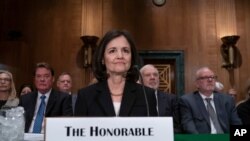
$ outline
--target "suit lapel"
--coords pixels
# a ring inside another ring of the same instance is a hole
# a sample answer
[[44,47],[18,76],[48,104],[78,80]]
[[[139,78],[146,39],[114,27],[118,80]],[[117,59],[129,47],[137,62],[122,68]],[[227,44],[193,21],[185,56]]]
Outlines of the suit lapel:
[[97,90],[97,98],[101,108],[102,108],[107,116],[115,116],[115,113],[113,103],[111,98],[110,91],[108,87],[107,81],[103,81],[103,82],[98,83]]
[[36,104],[37,100],[38,93],[36,90],[35,92],[31,94],[31,98],[30,101],[31,103],[30,108],[32,112],[30,112],[29,117],[30,120],[31,118],[30,124],[35,113]]
[[164,108],[163,110],[164,106],[166,109],[166,105],[167,103],[165,102],[170,102],[165,99],[168,97],[164,96],[166,94],[163,93],[162,95],[160,91],[157,91],[157,95],[158,109],[159,115],[163,115],[167,113],[164,112],[166,112]]
[[132,107],[133,107],[134,102],[136,98],[136,85],[135,85],[131,83],[126,81],[125,85],[124,92],[121,104],[119,116],[128,116],[130,112]]
[[196,97],[196,99],[195,97],[196,101],[198,108],[199,108],[202,115],[206,120],[209,125],[210,125],[210,121],[208,113],[202,98],[198,92],[196,92],[194,96]]
[[52,89],[50,94],[46,108],[46,111],[45,116],[49,116],[50,111],[51,111],[54,106],[54,105],[56,102],[57,97],[57,93]]

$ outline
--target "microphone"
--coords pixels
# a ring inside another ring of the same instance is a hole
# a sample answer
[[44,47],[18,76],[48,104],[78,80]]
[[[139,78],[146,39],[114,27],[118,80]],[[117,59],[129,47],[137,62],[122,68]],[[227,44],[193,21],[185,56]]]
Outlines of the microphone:
[[139,81],[140,81],[142,85],[143,93],[146,105],[147,115],[148,118],[150,116],[149,107],[148,100],[146,92],[145,87],[143,80],[143,78],[139,70],[139,69],[138,65],[134,65],[133,67],[137,72],[139,75]]

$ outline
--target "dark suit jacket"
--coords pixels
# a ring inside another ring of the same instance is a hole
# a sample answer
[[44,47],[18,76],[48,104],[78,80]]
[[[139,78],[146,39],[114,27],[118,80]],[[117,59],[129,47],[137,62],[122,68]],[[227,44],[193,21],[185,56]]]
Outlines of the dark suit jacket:
[[176,109],[178,105],[177,102],[177,96],[172,94],[167,94],[163,92],[159,91],[157,91],[158,103],[159,116],[174,116],[174,112]]
[[73,115],[74,113],[75,105],[77,97],[77,94],[71,94],[72,98],[72,105]]
[[237,106],[237,110],[240,118],[241,118],[243,124],[245,124],[250,125],[250,97],[249,99],[241,103]]
[[179,111],[178,102],[178,98],[177,96],[173,94],[169,94],[159,91],[157,91],[158,103],[159,116],[162,116],[173,117],[174,129],[175,133],[180,133],[180,120]]
[[[66,116],[72,116],[72,100],[70,95],[66,93],[61,92],[54,90],[52,90],[50,94],[46,108],[45,117],[49,117]],[[38,93],[37,91],[21,96],[19,106],[20,106],[24,107],[25,113],[25,132],[28,132],[34,115],[36,104]]]
[[[76,101],[75,110],[75,115],[78,116],[86,116],[101,117],[116,116],[115,113],[112,100],[111,98],[110,91],[108,87],[107,81],[102,81],[87,87],[80,90],[79,89],[78,96]],[[119,116],[134,116],[132,117],[141,116],[147,116],[147,108],[144,95],[143,92],[142,85],[138,84],[134,82],[129,82],[127,81],[125,85],[123,96],[120,109],[120,113]],[[147,87],[145,87],[146,94],[147,96],[149,111],[149,115],[152,116],[157,116],[156,103],[156,99],[154,94],[154,90]]]
[[[211,130],[209,116],[202,98],[199,93],[197,90],[195,93],[183,95],[180,99],[180,104],[181,122],[184,132],[189,133],[197,134],[200,133],[211,133]],[[234,100],[233,97],[229,96],[226,94],[222,94],[215,92],[214,93],[214,101],[215,107],[219,122],[221,126],[224,133],[229,133],[229,126],[232,125],[238,125],[242,124],[240,119],[237,113]]]

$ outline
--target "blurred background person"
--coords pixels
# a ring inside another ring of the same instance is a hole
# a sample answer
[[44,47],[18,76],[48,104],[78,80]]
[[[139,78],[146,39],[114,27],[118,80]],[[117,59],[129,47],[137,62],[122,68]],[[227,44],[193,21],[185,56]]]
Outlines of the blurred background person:
[[140,83],[155,90],[155,94],[157,101],[157,105],[158,115],[161,116],[166,116],[173,117],[174,127],[175,134],[180,132],[180,124],[178,104],[178,98],[176,95],[172,94],[165,93],[161,91],[159,91],[159,82],[160,84],[159,76],[159,72],[156,67],[151,64],[146,64],[148,65],[144,65],[140,70],[141,75],[143,80],[143,84],[141,79],[140,82]]
[[18,97],[21,97],[19,96],[24,95],[33,91],[34,90],[32,84],[23,84],[22,86],[21,84],[21,88],[20,86]]
[[12,73],[6,70],[0,70],[0,109],[6,107],[14,107],[18,105],[19,104],[19,100],[16,96],[16,91],[14,82],[13,78]]
[[92,78],[88,85],[90,85],[94,84],[98,82],[98,81],[95,77],[93,78]]
[[236,89],[232,88],[230,88],[227,93],[228,94],[234,98],[236,102],[237,98],[237,93]]
[[215,91],[222,93],[225,93],[233,97],[235,100],[236,101],[237,96],[237,92],[234,88],[230,88],[227,92],[224,92],[224,86],[221,82],[217,81],[215,83]]
[[72,94],[71,87],[72,89],[72,79],[70,74],[66,72],[61,73],[58,77],[57,82],[57,87],[59,91],[64,92],[70,94]]
[[34,72],[33,77],[34,75],[34,84],[36,88],[36,90],[20,97],[20,106],[24,107],[25,111],[25,132],[34,133],[44,133],[44,117],[50,117],[67,116],[71,116],[73,115],[72,110],[72,102],[71,97],[69,94],[57,91],[56,90],[52,88],[54,81],[54,71],[52,67],[48,64],[43,62],[41,63],[37,63]]
[[237,108],[237,109],[239,116],[241,119],[243,123],[243,124],[248,125],[250,125],[250,78],[247,82],[245,90],[246,95],[246,99],[242,101],[239,102]]
[[94,60],[93,65],[93,72],[98,82],[84,88],[79,91],[78,96],[75,107],[75,115],[78,116],[104,117],[109,116],[131,116],[135,117],[140,116],[157,116],[156,104],[156,100],[154,94],[154,90],[149,88],[145,89],[146,93],[143,92],[143,88],[141,84],[136,83],[139,77],[139,73],[134,67],[134,65],[137,65],[138,59],[138,55],[136,49],[135,44],[131,36],[127,31],[121,30],[113,30],[106,33],[95,52]]
[[221,82],[217,81],[215,83],[215,91],[219,92],[223,92],[224,88],[224,86]]
[[71,95],[72,97],[72,106],[73,112],[74,114],[74,109],[76,100],[77,98],[77,94],[72,92],[72,82],[73,84],[71,74],[67,72],[65,72],[61,73],[58,77],[57,82],[57,87],[59,91],[67,93]]

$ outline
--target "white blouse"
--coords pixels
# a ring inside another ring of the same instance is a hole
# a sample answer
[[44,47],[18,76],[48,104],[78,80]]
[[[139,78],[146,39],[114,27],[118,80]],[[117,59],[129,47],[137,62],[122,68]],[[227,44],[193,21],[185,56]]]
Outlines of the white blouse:
[[121,103],[122,102],[113,102],[113,104],[116,116],[119,116],[120,109]]

